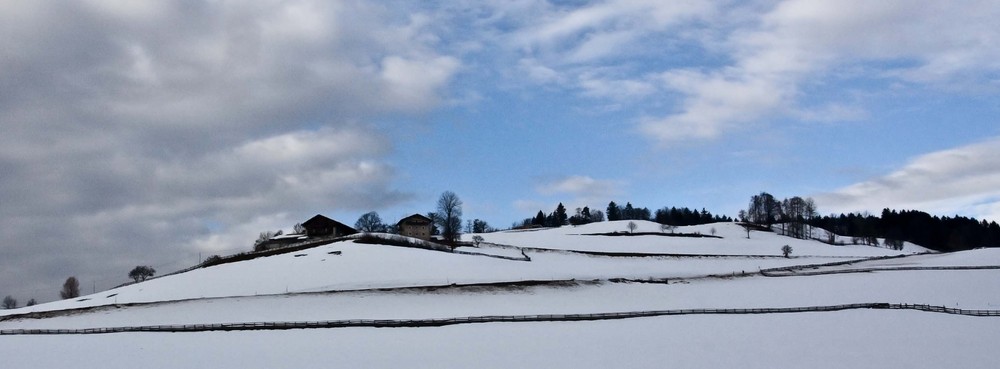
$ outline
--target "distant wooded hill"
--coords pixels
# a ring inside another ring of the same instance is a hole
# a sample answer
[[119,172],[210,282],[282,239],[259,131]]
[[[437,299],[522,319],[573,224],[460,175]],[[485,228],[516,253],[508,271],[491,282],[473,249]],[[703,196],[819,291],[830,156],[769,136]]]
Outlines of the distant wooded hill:
[[904,210],[900,211],[884,209],[881,216],[866,214],[841,214],[837,216],[826,216],[812,219],[808,222],[814,226],[830,230],[838,234],[854,237],[874,237],[911,242],[933,250],[945,252],[965,250],[982,247],[1000,247],[1000,225],[994,221],[979,220],[960,216],[950,217],[933,216],[925,212],[912,210]]
[[[784,234],[801,238],[814,238],[813,232],[805,230],[805,225],[830,230],[829,237],[818,237],[829,243],[847,243],[836,235],[850,238],[850,243],[867,244],[901,249],[903,240],[934,250],[944,252],[965,250],[983,247],[1000,247],[1000,226],[996,222],[958,216],[952,217],[937,217],[921,211],[884,209],[880,217],[862,212],[818,217],[817,206],[812,199],[796,197],[780,200],[765,192],[752,196],[748,209],[740,211],[739,220],[745,223],[760,225],[764,230],[775,224],[787,224]],[[628,203],[623,207],[611,201],[604,212],[587,207],[577,208],[574,215],[569,215],[562,203],[551,213],[538,212],[535,217],[513,223],[513,228],[530,227],[557,227],[568,224],[577,225],[608,220],[647,220],[670,226],[685,226],[732,221],[730,217],[715,215],[703,208],[699,211],[686,208],[664,207],[654,211]],[[884,239],[883,244],[878,245],[878,239]]]

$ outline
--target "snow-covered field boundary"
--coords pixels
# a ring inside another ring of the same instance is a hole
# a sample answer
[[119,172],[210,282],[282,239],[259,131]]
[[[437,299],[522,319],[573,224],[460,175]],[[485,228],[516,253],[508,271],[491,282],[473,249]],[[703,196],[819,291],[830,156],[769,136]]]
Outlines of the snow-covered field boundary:
[[897,267],[879,267],[861,268],[806,271],[799,268],[773,268],[759,271],[761,275],[768,277],[812,276],[836,274],[861,273],[897,271],[943,271],[966,270],[1000,270],[1000,266],[986,265],[984,266],[931,266],[911,267],[907,266]]
[[500,315],[423,319],[385,319],[369,320],[365,319],[298,322],[255,322],[208,324],[135,326],[79,329],[22,329],[0,330],[0,335],[73,335],[152,332],[168,333],[189,332],[271,330],[339,328],[401,328],[438,327],[451,325],[481,323],[525,322],[556,322],[608,320],[681,315],[720,315],[775,314],[820,312],[830,312],[861,309],[898,310],[913,310],[927,312],[980,317],[1000,317],[1000,310],[972,310],[920,304],[856,303],[839,305],[772,308],[688,309],[619,312],[584,314]]

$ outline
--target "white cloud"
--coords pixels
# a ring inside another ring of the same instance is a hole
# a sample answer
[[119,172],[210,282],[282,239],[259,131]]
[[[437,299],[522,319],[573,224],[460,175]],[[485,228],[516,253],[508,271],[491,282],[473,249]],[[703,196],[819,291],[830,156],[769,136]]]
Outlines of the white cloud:
[[518,61],[518,66],[519,70],[523,71],[529,79],[537,83],[546,84],[555,83],[559,84],[563,83],[565,78],[558,72],[550,67],[544,65],[534,58],[525,58]]
[[659,55],[675,41],[688,35],[671,34],[681,27],[705,18],[716,11],[711,1],[654,1],[614,0],[575,6],[554,5],[547,2],[501,4],[494,4],[492,10],[502,15],[493,22],[507,28],[513,22],[515,29],[499,37],[498,46],[502,51],[517,55],[517,70],[531,83],[554,85],[590,98],[637,101],[660,92],[654,77],[632,75],[635,71],[633,57]]
[[578,85],[584,95],[589,97],[602,98],[614,100],[633,100],[652,95],[658,91],[657,87],[651,82],[639,79],[616,79],[590,74],[592,73],[583,73],[578,76]]
[[799,108],[793,114],[797,117],[805,121],[820,122],[833,122],[856,121],[867,119],[870,115],[868,111],[858,106],[847,105],[836,103],[831,103],[821,107]]
[[666,85],[687,95],[682,104],[681,112],[664,118],[645,118],[640,127],[643,131],[663,141],[672,141],[690,138],[708,139],[738,127],[742,124],[752,122],[760,116],[779,108],[793,92],[770,78],[757,78],[731,71],[727,73],[708,75],[698,72],[686,70],[666,72],[662,77]]
[[582,197],[609,197],[618,193],[619,189],[622,185],[620,181],[595,179],[588,176],[575,175],[557,179],[541,184],[535,190],[543,195],[566,194]]
[[664,30],[677,23],[712,12],[713,8],[710,2],[697,0],[664,2],[652,0],[615,0],[590,4],[574,9],[546,8],[538,9],[532,14],[527,14],[532,20],[529,26],[515,33],[514,41],[519,45],[531,49],[559,49],[568,50],[567,55],[578,55],[577,61],[583,61],[610,54],[628,47],[638,34]]
[[[0,260],[0,290],[13,281],[28,280],[32,287],[56,285],[73,273],[83,280],[123,277],[117,270],[141,263],[156,264],[190,252],[249,248],[256,232],[290,225],[318,212],[368,210],[405,202],[409,195],[392,189],[393,167],[386,162],[392,144],[370,124],[389,115],[425,114],[450,98],[445,91],[463,65],[458,59],[435,50],[438,37],[429,34],[434,23],[418,11],[398,10],[364,1],[300,1],[139,3],[115,1],[57,2],[0,2],[0,20],[6,32],[0,43],[0,119],[0,204],[1,244],[7,245]],[[41,254],[56,255],[40,266],[25,262]]]
[[620,180],[602,179],[596,179],[589,176],[579,175],[573,175],[557,178],[553,178],[537,185],[535,189],[536,193],[549,199],[546,200],[527,200],[523,199],[517,200],[513,203],[514,208],[525,214],[533,214],[540,210],[547,213],[553,211],[558,203],[562,203],[571,213],[573,209],[587,206],[601,209],[616,196],[620,195],[626,183]]
[[832,2],[813,0],[790,0],[779,3],[752,28],[731,29],[728,48],[734,62],[721,69],[706,71],[665,72],[667,86],[686,95],[678,113],[662,118],[644,120],[642,129],[663,141],[669,142],[691,138],[712,138],[754,123],[767,116],[793,114],[812,120],[835,119],[816,117],[825,113],[857,118],[859,108],[841,106],[832,111],[804,112],[805,108],[796,106],[802,84],[811,79],[828,77],[827,73],[832,67],[866,62],[907,60],[916,66],[887,70],[884,75],[898,77],[914,83],[949,83],[953,80],[1000,70],[1000,45],[985,41],[1000,38],[1000,30],[993,26],[993,21],[1000,12],[996,6],[985,0],[959,6],[945,2],[928,3],[917,6],[907,1],[871,1]]
[[824,208],[836,212],[864,211],[877,212],[884,208],[921,210],[946,215],[958,214],[999,220],[1000,198],[1000,138],[995,138],[984,142],[923,155],[914,159],[902,168],[882,177],[848,186],[833,192],[816,196],[817,202]]
[[427,91],[437,91],[446,84],[455,73],[461,63],[456,58],[444,56],[431,59],[416,60],[403,58],[396,56],[386,57],[382,62],[381,78],[386,84],[388,98],[397,104],[418,110],[422,107],[433,106],[440,102],[436,95]]
[[[529,83],[553,84],[590,99],[607,100],[623,109],[633,108],[640,112],[639,129],[664,145],[690,139],[711,139],[737,131],[764,128],[778,117],[826,122],[865,119],[865,101],[818,101],[811,88],[856,81],[851,88],[878,91],[900,82],[919,89],[945,88],[949,91],[996,90],[1000,63],[1000,29],[994,25],[1000,10],[992,0],[974,0],[957,5],[949,2],[861,1],[789,0],[751,4],[702,1],[609,1],[579,5],[553,4],[546,2],[518,2],[516,11],[503,12],[506,5],[493,5],[499,16],[493,22],[513,29],[501,44],[504,50],[518,55],[519,67]],[[842,76],[839,70],[864,68],[864,75]],[[668,109],[644,111],[649,106],[664,106]]]

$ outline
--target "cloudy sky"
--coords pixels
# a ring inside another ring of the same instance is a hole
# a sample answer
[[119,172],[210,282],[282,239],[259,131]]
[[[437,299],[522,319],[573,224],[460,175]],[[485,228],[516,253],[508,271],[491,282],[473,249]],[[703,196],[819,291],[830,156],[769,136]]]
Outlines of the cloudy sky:
[[647,207],[688,206],[734,216],[755,192],[815,197],[821,213],[880,210],[887,207],[1000,220],[1000,8],[995,1],[774,0],[770,1],[392,1],[13,1],[0,2],[0,263],[0,295],[52,301],[67,276],[78,276],[85,292],[117,286],[134,265],[152,265],[162,273],[193,265],[202,257],[248,250],[259,231],[288,228],[320,212],[350,224],[372,209],[391,222],[411,213],[431,211],[441,191],[454,190],[464,201],[465,216],[502,227],[558,204],[604,208],[611,199]]

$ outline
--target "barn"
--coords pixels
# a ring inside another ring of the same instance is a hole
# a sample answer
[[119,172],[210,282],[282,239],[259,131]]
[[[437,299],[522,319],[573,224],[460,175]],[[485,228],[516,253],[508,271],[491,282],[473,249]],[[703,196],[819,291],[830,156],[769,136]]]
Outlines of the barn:
[[304,222],[301,224],[304,229],[306,234],[309,238],[320,237],[338,237],[358,233],[356,229],[322,215],[317,214],[317,215]]

